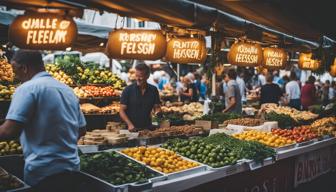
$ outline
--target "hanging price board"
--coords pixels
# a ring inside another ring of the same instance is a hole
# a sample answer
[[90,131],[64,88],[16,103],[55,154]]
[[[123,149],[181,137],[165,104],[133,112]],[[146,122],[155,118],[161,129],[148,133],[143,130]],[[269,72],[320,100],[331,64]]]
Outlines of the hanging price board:
[[321,63],[320,61],[311,59],[312,57],[312,53],[300,53],[299,58],[298,65],[299,63],[299,68],[305,70],[312,70],[312,71],[316,70],[320,67]]
[[161,58],[165,55],[166,49],[166,45],[167,45],[165,37],[163,35],[161,30],[142,30],[120,29],[122,30],[117,30],[110,33],[107,45],[107,53],[110,57],[118,59],[127,59],[150,60],[156,60]]
[[15,45],[20,48],[28,49],[61,50],[71,47],[72,43],[76,40],[77,32],[77,27],[73,19],[55,14],[42,14],[34,13],[16,17],[12,24],[10,25],[9,30],[9,40]]
[[190,63],[204,63],[206,59],[207,54],[206,50],[205,41],[204,39],[192,38],[174,38],[168,41],[165,59],[172,62],[177,63],[183,64]]
[[250,67],[254,67],[262,64],[262,57],[263,55],[261,46],[259,44],[245,43],[240,42],[232,45],[228,54],[228,62],[233,65]]
[[270,69],[282,69],[286,66],[288,54],[286,53],[284,49],[276,48],[264,48],[263,53],[263,61],[262,63],[263,67]]

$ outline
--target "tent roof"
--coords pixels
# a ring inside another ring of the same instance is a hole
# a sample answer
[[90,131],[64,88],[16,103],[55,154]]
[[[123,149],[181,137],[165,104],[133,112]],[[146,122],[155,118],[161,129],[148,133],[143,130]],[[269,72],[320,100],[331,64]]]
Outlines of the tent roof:
[[[214,26],[227,36],[238,37],[245,34],[246,31],[262,35],[261,41],[272,44],[281,43],[289,47],[299,47],[302,49],[318,48],[318,38],[323,36],[323,34],[330,34],[317,27],[312,27],[311,22],[305,22],[304,14],[294,14],[297,8],[296,6],[288,6],[295,2],[295,5],[301,5],[298,0],[233,0],[160,0],[99,0],[88,0],[84,1],[80,0],[33,0],[29,1],[21,0],[1,0],[0,4],[13,7],[41,7],[45,6],[55,8],[64,6],[64,9],[69,9],[73,10],[86,8],[117,13],[123,16],[127,16],[145,20],[149,20],[181,27],[202,29],[208,31]],[[316,5],[323,3],[314,1]],[[322,21],[316,21],[322,23]]]

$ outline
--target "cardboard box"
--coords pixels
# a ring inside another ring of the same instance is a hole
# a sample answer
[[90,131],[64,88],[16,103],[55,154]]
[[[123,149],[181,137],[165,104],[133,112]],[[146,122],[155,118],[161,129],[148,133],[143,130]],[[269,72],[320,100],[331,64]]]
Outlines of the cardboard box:
[[200,126],[204,128],[202,129],[208,130],[218,128],[218,123],[211,121],[200,120],[196,120],[195,123],[196,126]]
[[162,121],[160,124],[160,128],[169,128],[170,126],[170,121],[166,120]]

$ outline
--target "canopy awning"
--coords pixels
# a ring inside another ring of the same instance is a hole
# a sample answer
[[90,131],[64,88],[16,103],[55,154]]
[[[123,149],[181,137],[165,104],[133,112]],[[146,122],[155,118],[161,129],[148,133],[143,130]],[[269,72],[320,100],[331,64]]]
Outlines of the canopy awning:
[[21,0],[1,0],[0,4],[15,7],[48,7],[55,8],[65,6],[62,8],[73,10],[86,8],[117,13],[123,16],[133,17],[144,20],[149,20],[186,28],[195,28],[209,31],[211,27],[214,27],[226,36],[239,37],[247,33],[262,34],[260,41],[271,44],[281,44],[288,48],[309,49],[314,49],[318,47],[320,42],[317,40],[322,37],[324,33],[316,28],[313,27],[301,17],[292,13],[296,10],[286,10],[284,5],[292,3],[292,1],[286,0],[282,1],[274,0],[239,0],[235,1],[229,0],[155,0],[84,0],[33,0],[29,1]]

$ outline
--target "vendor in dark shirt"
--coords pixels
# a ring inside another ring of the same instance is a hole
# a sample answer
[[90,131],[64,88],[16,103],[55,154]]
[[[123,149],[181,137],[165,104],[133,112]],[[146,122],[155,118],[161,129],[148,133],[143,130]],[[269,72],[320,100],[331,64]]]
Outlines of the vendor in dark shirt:
[[147,83],[147,80],[149,76],[150,70],[148,66],[144,64],[140,64],[136,66],[136,82],[131,85],[127,86],[122,93],[121,98],[120,112],[120,116],[127,125],[129,131],[135,131],[143,129],[152,129],[151,113],[154,108],[155,112],[161,112],[160,105],[160,100],[158,91],[156,87]]
[[279,102],[282,97],[282,91],[278,85],[273,83],[273,76],[269,74],[266,77],[266,84],[261,87],[260,100],[260,104],[268,103],[272,103],[279,104]]

